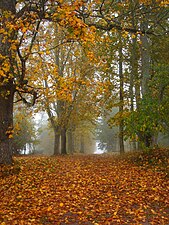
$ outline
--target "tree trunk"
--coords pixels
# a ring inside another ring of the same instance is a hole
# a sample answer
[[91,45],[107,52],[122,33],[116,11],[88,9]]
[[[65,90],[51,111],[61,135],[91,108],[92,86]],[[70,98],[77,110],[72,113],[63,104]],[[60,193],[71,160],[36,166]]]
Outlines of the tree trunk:
[[[16,11],[15,9],[16,1],[12,0],[0,0],[1,23],[1,28],[5,31],[0,33],[0,69],[3,75],[0,75],[0,164],[12,164],[12,149],[13,141],[12,137],[13,131],[13,103],[15,88],[13,82],[14,77],[14,73],[15,51],[11,51],[11,45],[12,41],[16,40],[16,33],[15,29],[11,29],[10,23],[12,23],[12,15],[14,15]],[[7,11],[11,13],[11,16],[7,17]]]
[[[130,107],[130,111],[133,112],[134,110],[134,90],[133,92],[134,88],[134,84],[136,80],[137,83],[138,73],[138,62],[137,57],[138,59],[137,54],[137,41],[135,36],[134,38],[132,38],[131,56],[131,66],[130,81],[130,85],[129,90],[131,102]],[[136,150],[137,149],[136,142],[137,141],[133,140],[131,145],[131,149],[134,150]],[[131,126],[133,126],[134,122],[133,120]],[[138,94],[138,90],[137,89],[136,94],[137,94]],[[137,101],[138,96],[136,95],[136,96]],[[135,89],[136,91],[136,88]]]
[[56,155],[60,154],[60,134],[56,129],[54,132],[54,155]]
[[[119,71],[120,87],[120,97],[119,95],[120,100],[119,111],[122,115],[123,111],[123,99],[124,101],[123,96],[124,81],[123,70],[123,63],[122,59],[123,61],[122,45],[121,35],[120,33],[119,49]],[[120,122],[119,129],[119,140],[120,152],[121,154],[124,153],[124,122],[122,117]]]
[[84,135],[82,133],[80,140],[80,153],[85,153],[84,144]]
[[10,83],[9,86],[0,87],[0,130],[0,164],[11,164],[12,162],[12,147],[13,141],[12,137],[13,131],[13,104],[14,92],[10,86]]
[[[142,71],[142,78],[141,82],[142,97],[144,101],[148,96],[148,98],[151,97],[150,90],[149,86],[148,86],[150,79],[150,57],[151,59],[150,52],[150,42],[146,34],[145,35],[141,35],[141,40],[142,44],[141,49],[141,53]],[[152,134],[150,131],[146,133],[148,134],[144,134],[142,135],[143,139],[142,142],[146,145],[144,146],[150,148],[152,141]],[[146,22],[145,22],[141,25],[144,30],[148,29],[148,26]]]
[[142,69],[142,86],[141,84],[142,90],[142,94],[143,98],[148,95],[149,95],[149,88],[148,86],[150,78],[150,51],[149,47],[150,49],[148,38],[146,34],[143,36],[141,36],[142,47],[141,50]]
[[66,147],[66,130],[64,127],[61,131],[61,154],[67,154]]
[[73,132],[74,131],[70,130],[68,132],[68,152],[71,154],[75,153],[74,152],[74,145]]

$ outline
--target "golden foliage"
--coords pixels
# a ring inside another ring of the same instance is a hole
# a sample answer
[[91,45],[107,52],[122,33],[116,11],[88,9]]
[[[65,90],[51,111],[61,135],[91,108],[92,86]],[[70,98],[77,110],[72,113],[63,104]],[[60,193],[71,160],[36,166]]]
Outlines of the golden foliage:
[[[138,165],[135,160],[131,162],[132,156],[130,159],[104,155],[100,156],[94,155],[92,156],[74,156],[42,157],[22,157],[14,159],[16,164],[11,167],[1,167],[0,177],[0,186],[1,190],[0,195],[1,202],[0,215],[0,220],[1,224],[59,224],[63,223],[82,224],[140,224],[144,223],[155,224],[167,224],[169,218],[167,213],[168,207],[168,181],[165,170],[161,171],[156,167],[152,170],[147,167],[149,160],[143,156],[144,160],[142,164]],[[162,158],[158,158],[159,154],[152,158],[159,162]]]

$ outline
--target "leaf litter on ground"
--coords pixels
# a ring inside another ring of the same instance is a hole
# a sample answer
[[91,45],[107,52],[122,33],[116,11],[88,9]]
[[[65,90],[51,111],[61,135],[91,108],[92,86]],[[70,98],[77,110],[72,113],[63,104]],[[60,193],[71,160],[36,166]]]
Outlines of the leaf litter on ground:
[[51,157],[39,156],[15,157],[15,164],[11,167],[1,167],[0,178],[0,225],[8,225],[49,224],[69,224],[98,225],[102,224],[113,225],[120,224],[167,225],[169,220],[169,182],[166,168],[168,168],[166,156],[165,160],[165,169],[159,166],[162,162],[158,163],[163,152],[156,151],[155,155],[156,165],[152,164],[147,155],[143,154],[130,154],[121,157],[109,155],[72,155]]

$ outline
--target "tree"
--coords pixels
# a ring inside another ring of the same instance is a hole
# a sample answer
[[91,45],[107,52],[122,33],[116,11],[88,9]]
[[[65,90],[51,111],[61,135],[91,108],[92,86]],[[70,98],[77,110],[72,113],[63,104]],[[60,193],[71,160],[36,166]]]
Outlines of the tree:
[[[122,39],[121,35],[120,33],[119,42],[119,61],[118,59],[119,67],[119,77],[120,83],[119,100],[119,113],[122,114],[124,109],[124,82],[123,65],[123,56]],[[119,141],[120,149],[120,153],[124,153],[124,122],[122,117],[119,124]]]
[[[44,94],[45,102],[45,108],[48,114],[49,119],[54,130],[55,136],[55,148],[58,150],[53,152],[59,154],[57,153],[66,154],[67,150],[67,133],[69,133],[69,141],[73,143],[74,141],[70,138],[73,138],[72,132],[76,129],[76,127],[84,121],[90,121],[99,114],[95,112],[97,107],[93,104],[94,102],[93,94],[91,91],[91,87],[94,88],[93,77],[93,69],[88,59],[79,43],[75,43],[71,44],[68,43],[56,49],[57,53],[55,51],[55,61],[57,64],[57,76],[55,80],[54,78],[56,89],[53,93],[53,97],[45,96]],[[45,88],[49,88],[49,86],[46,79],[45,84]],[[60,145],[59,142],[61,139],[61,150],[58,149]],[[70,153],[72,151],[69,146]],[[81,65],[83,61],[84,65]]]
[[[167,35],[167,4],[160,1],[158,2],[134,1],[112,3],[111,1],[100,1],[95,4],[95,7],[91,8],[90,14],[87,14],[91,20],[87,21],[89,25],[94,25],[99,29],[112,33],[115,29],[121,32],[126,44],[123,48],[123,65],[131,67],[130,69],[126,68],[127,74],[121,80],[121,94],[123,91],[123,102],[125,103],[123,106],[119,104],[122,112],[111,121],[123,121],[126,119],[128,123],[124,123],[125,133],[128,134],[130,129],[135,129],[140,122],[140,130],[135,131],[134,135],[136,139],[144,143],[149,148],[152,144],[152,140],[156,134],[156,130],[161,130],[161,121],[163,113],[159,117],[157,112],[161,112],[158,106],[160,101],[153,101],[154,95],[154,91],[151,87],[152,83],[154,62],[152,61],[153,55],[151,48],[152,48],[152,40],[157,36],[160,41],[160,37]],[[156,113],[152,113],[152,119],[151,121],[149,118],[149,113],[152,109]],[[132,48],[129,49],[128,43],[131,43]],[[129,62],[127,55],[133,59]],[[117,99],[112,106],[117,105]],[[133,134],[131,134],[127,137],[133,138]],[[164,104],[165,111],[167,106]],[[167,89],[165,85],[165,93]],[[153,123],[153,121],[160,121]],[[129,121],[129,115],[131,116]],[[146,127],[146,129],[142,127]]]
[[51,126],[48,121],[41,121],[41,122],[38,126],[38,132],[37,130],[38,134],[37,133],[38,137],[38,141],[39,140],[37,144],[35,146],[35,154],[38,153],[36,154],[41,154],[52,155],[53,154],[54,144],[54,138],[53,129],[52,131]]
[[98,122],[96,133],[96,137],[97,141],[99,141],[98,147],[102,150],[108,152],[112,152],[119,151],[118,146],[119,146],[118,137],[118,127],[110,127],[108,124],[109,119],[110,115],[109,117],[99,119]]
[[[20,97],[24,102],[28,104],[33,105],[37,97],[37,93],[33,88],[28,85],[28,81],[26,78],[26,63],[28,59],[30,54],[39,29],[40,24],[42,20],[42,15],[44,15],[44,8],[46,1],[34,3],[27,1],[19,3],[19,8],[17,8],[17,1],[8,0],[6,1],[1,1],[0,4],[1,23],[0,44],[0,63],[1,67],[0,76],[0,105],[2,106],[0,112],[0,122],[2,126],[0,130],[0,164],[10,164],[12,161],[12,145],[13,141],[11,137],[11,133],[13,133],[13,106],[14,94],[17,92]],[[33,96],[32,100],[29,102],[23,97],[22,93],[27,93]]]
[[21,111],[19,111],[15,112],[14,117],[14,125],[13,142],[13,154],[19,154],[22,152],[26,153],[26,149],[29,153],[34,150],[34,146],[37,142],[36,135],[35,124],[32,119],[29,112],[25,109],[21,109]]
[[[14,58],[13,53],[11,49],[11,45],[12,45],[11,41],[15,41],[16,37],[15,30],[5,25],[8,23],[11,23],[12,19],[12,14],[13,16],[16,12],[15,6],[12,1],[1,1],[0,5],[1,15],[1,23],[0,46],[0,62],[1,66],[0,83],[0,103],[1,107],[0,114],[0,122],[2,126],[1,125],[0,134],[0,163],[11,163],[12,159],[12,141],[10,137],[13,127],[13,104],[14,94],[15,88],[13,82],[13,76],[10,76],[10,73],[14,70],[13,66],[14,62]],[[5,32],[9,35],[10,36],[8,36],[4,34]]]
[[[164,131],[166,122],[164,120],[165,111],[168,111],[165,101],[160,101],[160,93],[160,89],[163,90],[161,93],[165,93],[168,88],[168,76],[165,69],[160,70],[164,80],[160,81],[160,77],[157,68],[161,63],[166,65],[162,68],[166,68],[168,63],[167,64],[166,60],[161,60],[166,53],[166,50],[162,51],[163,47],[160,44],[161,40],[163,40],[163,45],[167,47],[166,43],[168,36],[166,30],[167,25],[166,22],[166,8],[160,7],[159,10],[159,15],[156,10],[148,12],[149,6],[143,4],[142,9],[145,14],[144,18],[140,17],[136,19],[141,22],[141,29],[145,29],[149,30],[150,24],[149,26],[150,20],[154,21],[157,16],[160,24],[158,27],[157,23],[154,27],[155,35],[147,34],[141,34],[137,39],[137,41],[139,37],[140,55],[139,54],[140,62],[137,57],[137,71],[135,70],[136,77],[135,84],[135,94],[134,99],[136,100],[136,104],[133,112],[132,109],[131,115],[127,114],[126,123],[126,132],[131,139],[136,140],[142,143],[142,147],[152,147],[153,145],[157,145],[157,139],[158,133]],[[157,60],[156,55],[158,55],[158,59]],[[156,43],[153,41],[156,40]],[[158,36],[156,35],[158,32]]]
[[[37,36],[39,35],[39,31],[45,21],[54,21],[64,27],[69,27],[70,32],[70,36],[83,37],[81,38],[87,39],[87,34],[85,24],[76,16],[75,10],[82,6],[82,2],[69,4],[69,2],[52,1],[48,0],[40,1],[28,1],[2,0],[0,3],[0,12],[1,16],[0,21],[1,26],[0,35],[0,63],[1,67],[0,76],[0,103],[1,107],[0,114],[0,122],[2,125],[0,131],[0,164],[10,164],[12,161],[12,141],[11,134],[13,131],[13,106],[14,94],[17,93],[19,97],[18,101],[21,100],[30,106],[34,104],[38,96],[36,86],[36,82],[31,86],[31,79],[36,80],[27,73],[27,68],[29,65],[29,59],[32,54],[36,54],[38,50],[35,44]],[[76,31],[74,34],[74,28]]]

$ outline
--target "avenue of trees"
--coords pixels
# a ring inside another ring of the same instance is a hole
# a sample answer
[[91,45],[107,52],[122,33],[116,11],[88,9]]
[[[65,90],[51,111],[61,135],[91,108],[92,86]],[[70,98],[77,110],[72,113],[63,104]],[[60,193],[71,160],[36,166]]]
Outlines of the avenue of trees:
[[[15,106],[24,104],[29,108],[29,112],[45,111],[48,116],[48,120],[53,131],[54,145],[54,154],[66,154],[68,147],[70,154],[73,150],[74,136],[79,127],[93,131],[98,122],[98,118],[109,118],[107,122],[109,126],[118,128],[118,134],[120,153],[124,152],[124,140],[127,139],[133,142],[133,149],[148,148],[158,144],[157,140],[159,134],[167,133],[169,129],[169,65],[167,60],[169,56],[168,18],[169,14],[167,1],[154,0],[150,1],[139,0],[117,1],[104,0],[90,1],[76,0],[78,1],[61,0],[57,1],[49,0],[0,0],[0,7],[0,164],[12,164],[12,155],[19,149],[23,149],[25,144],[17,140],[16,134],[22,119],[16,120],[19,111]],[[36,141],[33,130],[28,124],[27,130],[31,135],[26,143],[30,144]],[[113,109],[117,109],[116,113],[112,115]],[[16,147],[16,143],[20,142],[21,146]]]

